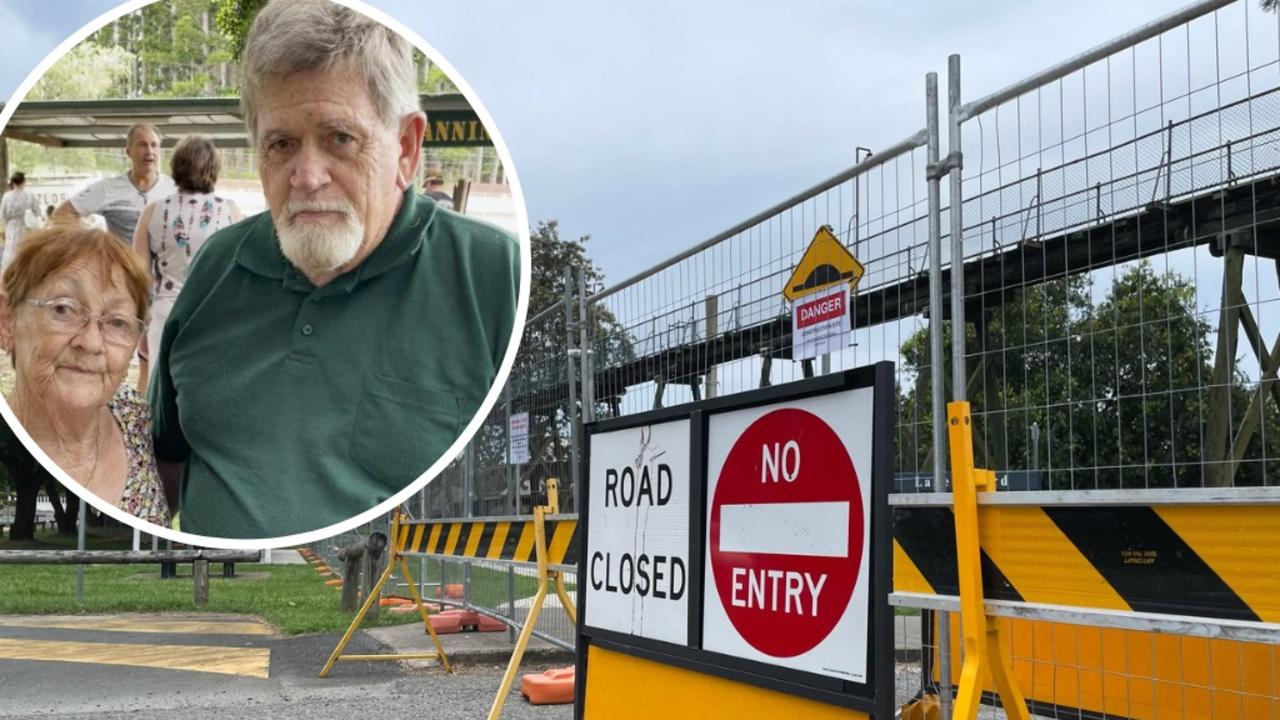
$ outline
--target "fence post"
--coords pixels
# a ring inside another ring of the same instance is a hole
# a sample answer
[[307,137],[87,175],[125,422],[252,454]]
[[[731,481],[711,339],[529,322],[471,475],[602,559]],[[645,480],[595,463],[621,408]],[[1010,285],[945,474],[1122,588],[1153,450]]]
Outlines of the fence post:
[[[942,297],[940,179],[946,169],[940,164],[937,73],[928,73],[926,77],[927,130],[928,136],[927,162],[929,255],[930,259],[929,278],[930,296],[929,305],[931,401],[934,471],[933,492],[944,492],[946,467],[944,447],[946,437],[944,389],[944,314]],[[936,615],[939,667],[941,716],[948,719],[951,715],[951,664],[950,621],[947,612],[938,611]],[[929,639],[922,636],[922,642],[927,644]]]
[[[568,396],[567,418],[570,423],[570,441],[571,447],[570,476],[575,499],[578,495],[580,478],[579,474],[580,448],[582,427],[581,412],[578,406],[579,394],[577,387],[579,373],[575,372],[574,332],[575,326],[573,315],[573,270],[567,266],[563,269],[563,295],[565,330],[565,359]],[[583,363],[581,350],[576,354],[579,364]]]
[[199,607],[203,607],[208,604],[209,586],[209,560],[202,558],[198,558],[193,563],[194,606]]

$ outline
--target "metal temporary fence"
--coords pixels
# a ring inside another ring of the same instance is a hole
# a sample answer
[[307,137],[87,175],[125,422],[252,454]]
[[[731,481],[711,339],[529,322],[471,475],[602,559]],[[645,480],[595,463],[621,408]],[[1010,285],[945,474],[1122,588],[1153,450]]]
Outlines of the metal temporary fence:
[[[430,518],[527,514],[545,478],[559,478],[563,511],[575,512],[582,424],[889,360],[897,364],[896,492],[903,494],[948,490],[944,402],[971,400],[976,464],[995,470],[1000,491],[1052,491],[1046,506],[1073,504],[1097,489],[1143,492],[1273,485],[1280,481],[1280,126],[1280,35],[1276,16],[1248,3],[1211,0],[1196,3],[974,103],[961,102],[959,57],[951,59],[945,101],[934,76],[927,79],[923,127],[887,148],[854,153],[851,167],[644,272],[601,290],[566,269],[556,302],[528,319],[517,361],[499,402],[465,453],[425,489],[417,511]],[[1259,702],[1280,705],[1280,690],[1227,667],[1275,657],[1267,646],[1221,646],[1189,634],[1159,635],[1081,615],[1076,623],[1025,618],[1012,635],[1014,664],[1040,682],[1034,713],[1043,717],[1120,716],[1249,717]],[[851,298],[853,329],[850,346],[809,362],[792,355],[790,314],[780,292],[816,231],[826,225],[867,269]],[[944,710],[957,663],[947,613],[905,611],[896,619],[899,701],[932,684],[941,685]],[[520,579],[509,570],[449,562],[429,580],[467,580],[467,602],[519,622]],[[528,412],[528,463],[508,462],[510,416]],[[574,635],[560,613],[544,613],[538,629],[569,643]],[[1171,651],[1182,666],[1156,668]],[[1205,716],[1202,694],[1221,698]]]

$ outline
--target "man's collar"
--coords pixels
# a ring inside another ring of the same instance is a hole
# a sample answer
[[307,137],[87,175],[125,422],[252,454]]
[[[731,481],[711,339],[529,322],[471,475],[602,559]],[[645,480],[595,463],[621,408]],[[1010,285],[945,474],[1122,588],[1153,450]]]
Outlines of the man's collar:
[[[332,280],[324,286],[326,293],[350,292],[359,284],[384,273],[413,256],[421,247],[425,229],[432,221],[436,210],[435,204],[416,194],[411,187],[405,191],[400,209],[382,241],[361,264]],[[250,221],[256,224],[249,229],[236,254],[236,262],[250,271],[262,276],[282,281],[288,289],[308,292],[315,289],[310,281],[283,256],[269,211]]]

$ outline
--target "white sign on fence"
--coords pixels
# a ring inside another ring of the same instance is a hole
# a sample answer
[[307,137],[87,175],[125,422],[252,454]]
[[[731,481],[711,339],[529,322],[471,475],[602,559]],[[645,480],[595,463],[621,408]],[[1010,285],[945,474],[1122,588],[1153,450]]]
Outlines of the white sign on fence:
[[512,414],[509,419],[508,435],[509,441],[509,463],[515,465],[528,463],[530,458],[528,445],[529,423],[529,414],[525,412]]
[[799,297],[793,302],[792,338],[794,359],[813,358],[823,354],[838,352],[849,345],[851,330],[851,315],[849,305],[850,287],[848,283],[841,283],[825,290]]
[[590,553],[586,560],[586,588],[584,623],[593,627],[681,645],[687,644],[689,567],[690,421],[686,419],[591,435],[590,439],[588,532]]

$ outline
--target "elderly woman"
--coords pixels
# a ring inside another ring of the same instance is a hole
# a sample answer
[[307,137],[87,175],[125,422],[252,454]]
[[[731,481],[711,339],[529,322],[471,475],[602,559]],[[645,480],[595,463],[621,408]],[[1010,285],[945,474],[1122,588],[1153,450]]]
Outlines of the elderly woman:
[[14,386],[7,400],[16,417],[43,451],[78,483],[103,500],[145,520],[167,526],[171,518],[153,458],[148,407],[138,394],[123,384],[130,360],[144,331],[149,302],[149,279],[144,265],[132,251],[107,232],[68,223],[29,233],[2,277],[4,295],[0,299],[0,343],[11,356],[15,372]]
[[[221,164],[219,152],[211,140],[204,136],[192,135],[180,140],[171,154],[171,173],[179,192],[148,205],[140,216],[133,239],[133,248],[150,267],[155,283],[150,325],[147,334],[147,347],[158,348],[164,323],[186,278],[188,264],[210,235],[244,218],[235,201],[213,194]],[[149,362],[144,352],[143,365],[138,387],[139,392],[145,392]]]

